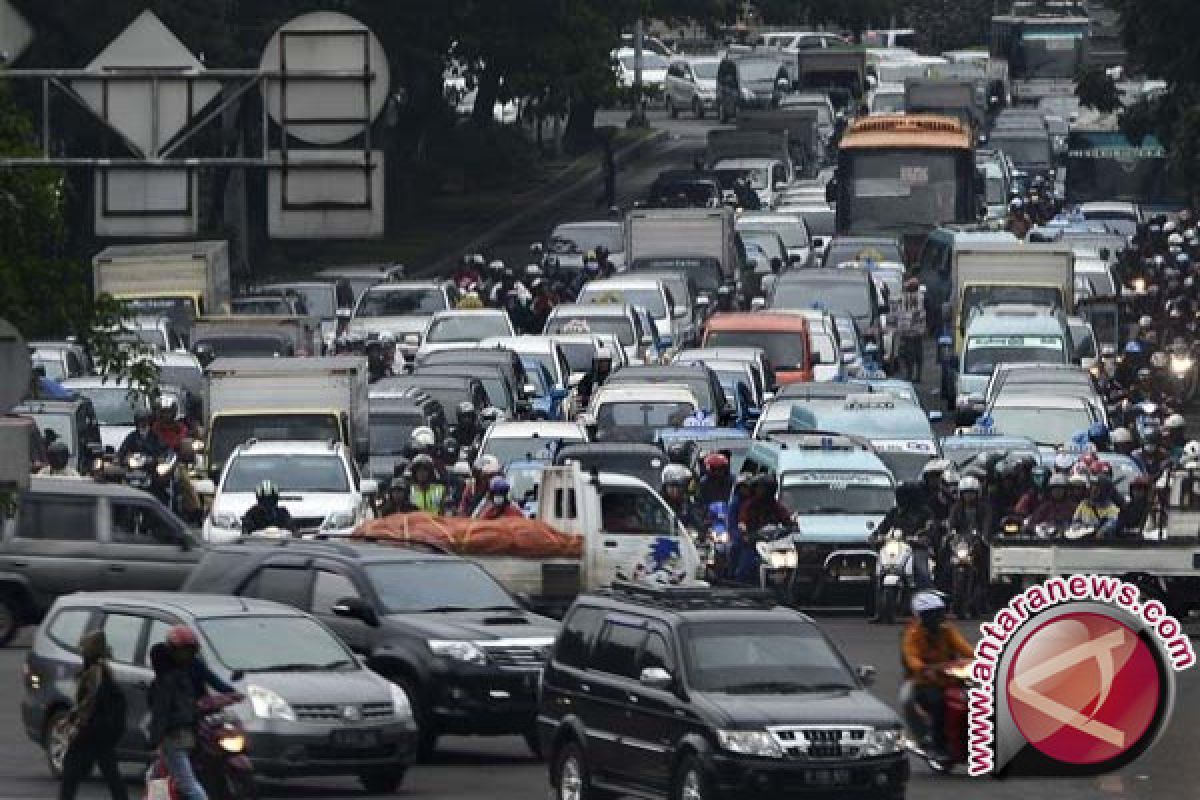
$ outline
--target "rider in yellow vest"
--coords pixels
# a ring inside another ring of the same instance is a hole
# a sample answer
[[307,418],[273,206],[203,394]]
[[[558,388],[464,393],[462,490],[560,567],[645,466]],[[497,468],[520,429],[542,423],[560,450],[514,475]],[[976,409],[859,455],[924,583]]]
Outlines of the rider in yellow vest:
[[420,454],[414,458],[411,465],[412,479],[410,490],[410,502],[419,511],[435,515],[442,515],[448,494],[445,484],[437,480],[435,464],[432,458],[426,454]]

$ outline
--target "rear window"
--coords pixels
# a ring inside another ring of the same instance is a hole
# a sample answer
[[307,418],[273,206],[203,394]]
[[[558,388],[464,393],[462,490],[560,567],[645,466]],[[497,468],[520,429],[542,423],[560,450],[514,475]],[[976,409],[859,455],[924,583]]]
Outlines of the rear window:
[[778,369],[805,369],[806,353],[805,337],[803,333],[794,331],[713,331],[708,334],[704,343],[706,347],[751,347],[764,349],[770,362]]

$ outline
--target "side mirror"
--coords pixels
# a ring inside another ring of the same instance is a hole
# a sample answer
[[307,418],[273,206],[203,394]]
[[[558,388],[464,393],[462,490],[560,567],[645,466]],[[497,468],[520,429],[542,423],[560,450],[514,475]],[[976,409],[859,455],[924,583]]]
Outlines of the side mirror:
[[870,686],[874,684],[876,679],[876,667],[869,665],[861,665],[856,668],[856,674],[860,682],[865,686]]
[[379,494],[379,484],[376,479],[368,478],[363,478],[360,482],[360,492],[365,495],[371,496]]
[[360,598],[356,597],[345,597],[334,603],[331,609],[336,616],[351,619],[357,619],[372,627],[377,627],[379,623],[378,616],[373,608]]
[[647,667],[642,670],[639,677],[640,684],[648,688],[659,690],[669,690],[673,683],[673,677],[668,671],[660,667]]

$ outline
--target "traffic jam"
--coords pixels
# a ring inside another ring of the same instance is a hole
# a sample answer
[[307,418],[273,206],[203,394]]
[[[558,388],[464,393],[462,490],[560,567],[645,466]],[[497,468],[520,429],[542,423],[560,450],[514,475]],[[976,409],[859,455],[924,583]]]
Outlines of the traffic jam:
[[[30,469],[0,507],[0,644],[21,650],[20,723],[67,798],[95,771],[112,797],[243,800],[310,782],[400,795],[457,740],[520,740],[520,759],[543,763],[522,796],[662,798],[936,796],[935,780],[960,793],[967,759],[966,704],[978,625],[1033,583],[1071,573],[1118,576],[1183,620],[1200,605],[1200,444],[1189,416],[1200,387],[1200,219],[1172,182],[1154,136],[1132,143],[1116,117],[1079,104],[1067,56],[1088,33],[1088,17],[1045,9],[994,17],[991,49],[918,54],[902,29],[853,38],[816,31],[753,31],[693,54],[646,36],[643,51],[614,50],[618,80],[651,86],[654,125],[694,118],[703,141],[629,203],[549,225],[520,259],[467,251],[440,275],[399,265],[325,265],[304,276],[241,282],[225,239],[105,246],[92,257],[93,290],[123,304],[128,317],[111,335],[130,368],[103,373],[98,355],[72,337],[21,340],[20,393],[7,418],[21,420]],[[882,642],[901,669],[899,695],[875,688],[876,668],[850,664],[840,630]],[[1156,91],[1149,81],[1117,82],[1129,105]],[[488,796],[478,783],[441,796]]]

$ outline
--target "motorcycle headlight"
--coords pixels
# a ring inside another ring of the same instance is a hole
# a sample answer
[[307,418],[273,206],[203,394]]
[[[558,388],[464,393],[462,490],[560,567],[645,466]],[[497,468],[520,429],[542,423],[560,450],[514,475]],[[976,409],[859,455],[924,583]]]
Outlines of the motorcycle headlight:
[[239,732],[229,731],[221,734],[217,740],[219,746],[226,752],[233,754],[239,754],[244,752],[246,744],[245,736]]
[[434,655],[454,661],[478,665],[487,664],[487,657],[480,648],[472,642],[464,640],[431,640],[427,643]]
[[969,560],[971,556],[971,551],[968,544],[961,542],[955,546],[955,551],[954,551],[956,559],[963,561]]
[[277,719],[287,721],[296,721],[296,716],[292,708],[282,697],[272,690],[255,685],[249,685],[246,689],[246,695],[256,717],[263,719]]
[[724,531],[720,531],[713,534],[713,541],[718,544],[727,544],[729,540],[729,536],[728,532]]
[[409,719],[413,717],[410,699],[404,689],[393,683],[389,683],[394,716]]
[[784,754],[782,748],[768,732],[759,730],[717,730],[718,744],[724,749],[730,752],[747,755],[771,758],[782,758]]
[[889,728],[887,729],[875,729],[869,733],[861,754],[865,757],[880,756],[896,753],[903,749],[904,739],[903,730],[898,728]]
[[129,469],[138,470],[143,469],[146,465],[148,461],[148,457],[144,454],[139,452],[130,454],[126,461],[126,465]]
[[335,529],[342,529],[352,527],[356,524],[356,517],[354,511],[341,511],[330,513],[323,523],[321,527],[326,530]]
[[1179,375],[1185,374],[1192,369],[1194,362],[1191,357],[1172,357],[1170,365],[1172,373]]
[[241,525],[241,521],[237,515],[231,512],[219,512],[212,515],[212,526],[217,528],[230,529],[240,529]]
[[165,477],[173,471],[174,467],[174,462],[165,462],[163,463],[159,463],[155,468],[156,473],[161,477]]

